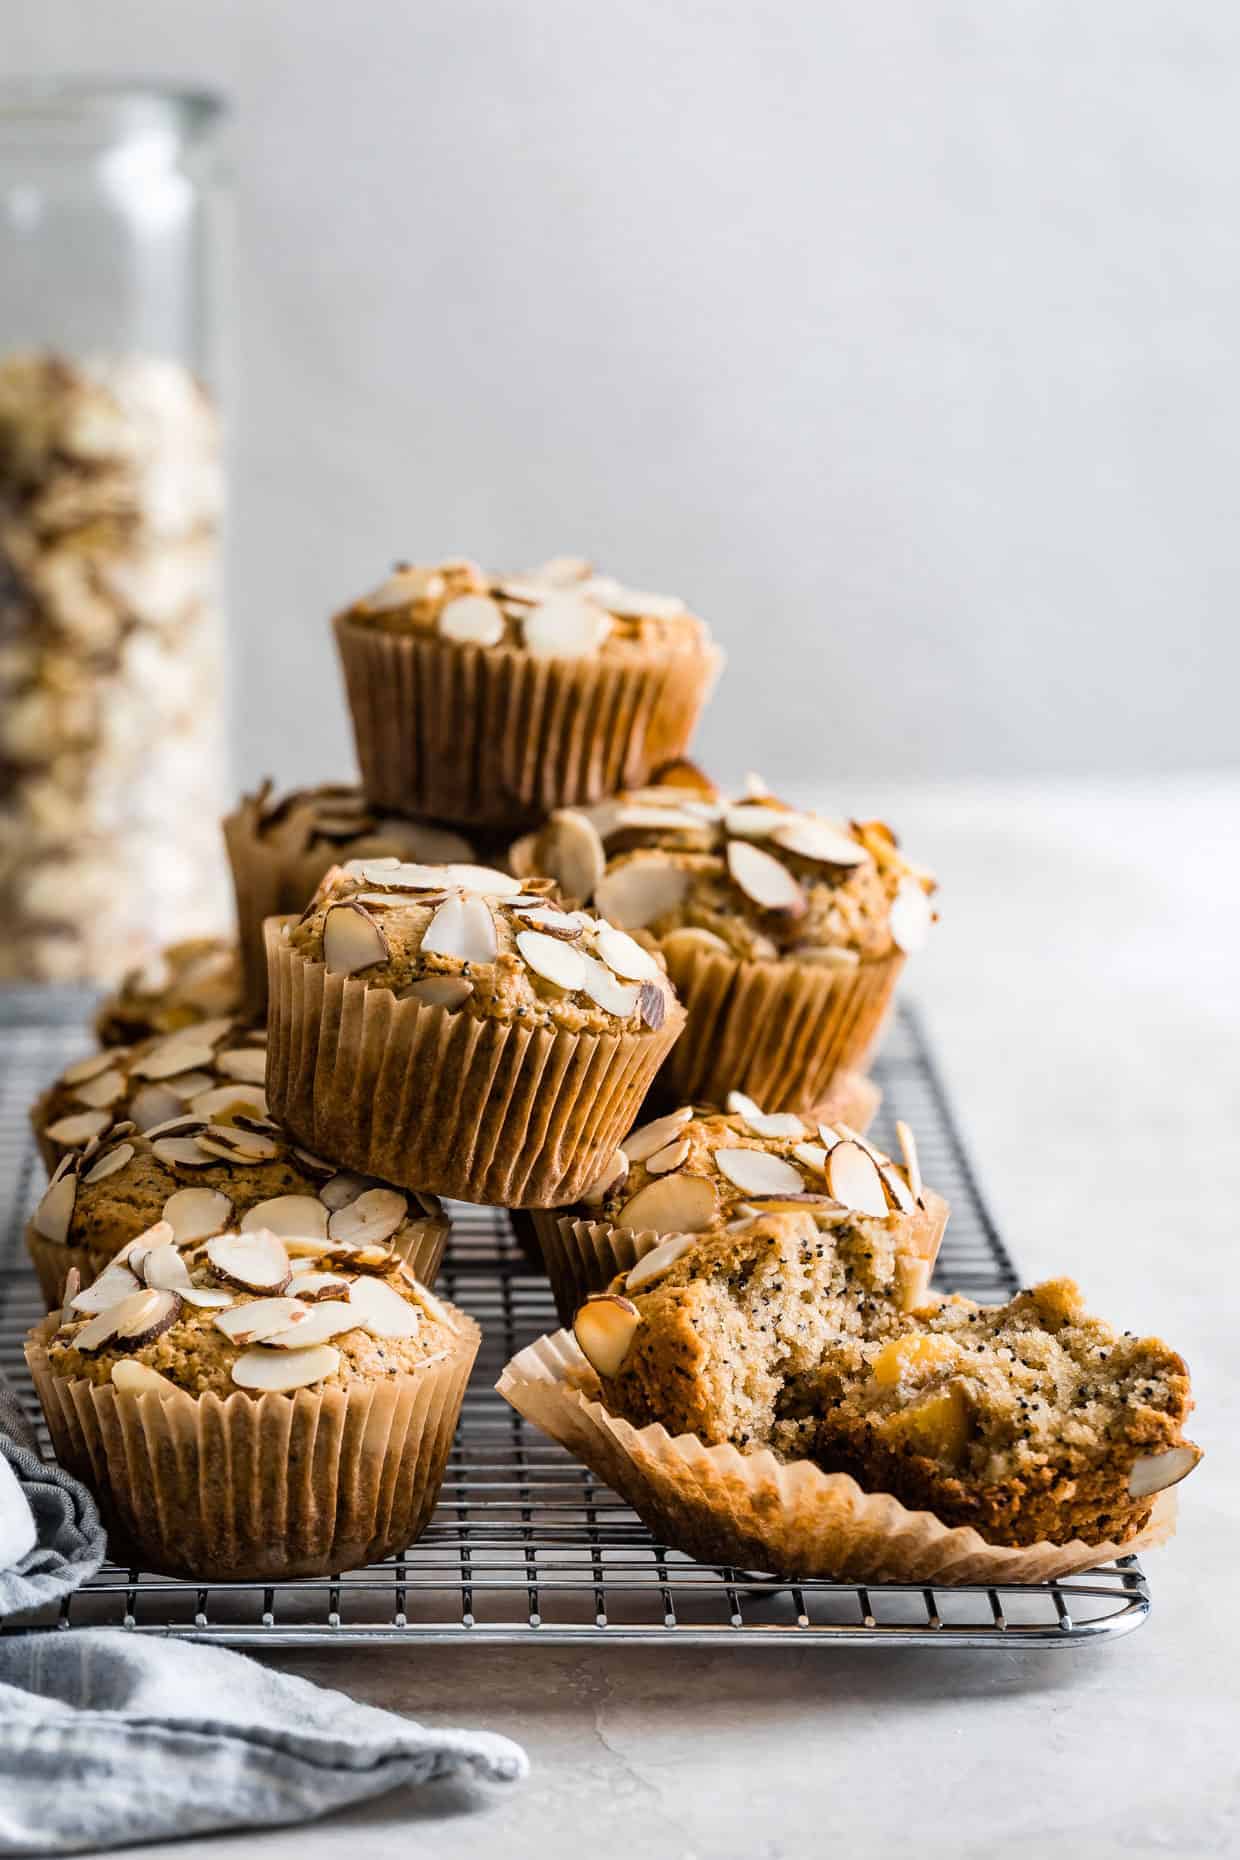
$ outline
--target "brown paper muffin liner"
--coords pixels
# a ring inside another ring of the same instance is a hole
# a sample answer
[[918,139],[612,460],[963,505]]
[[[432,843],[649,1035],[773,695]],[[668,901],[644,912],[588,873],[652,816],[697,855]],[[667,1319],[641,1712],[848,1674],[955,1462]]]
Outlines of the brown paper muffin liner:
[[[26,1247],[35,1269],[47,1309],[51,1311],[61,1307],[66,1279],[71,1268],[77,1267],[83,1289],[100,1274],[125,1241],[102,1251],[50,1241],[38,1233],[30,1221],[25,1230]],[[392,1248],[429,1290],[433,1288],[451,1232],[451,1224],[447,1214],[410,1222],[407,1231],[393,1235]]]
[[270,915],[301,912],[331,862],[321,851],[296,853],[260,837],[253,829],[253,811],[243,803],[223,819],[222,828],[234,885],[243,989],[242,1008],[248,1018],[261,1018],[266,1011],[267,975],[262,923]]
[[465,645],[413,634],[394,635],[338,615],[334,624],[351,710],[363,787],[372,804],[447,821],[517,829],[534,823],[556,807],[594,802],[620,790],[640,786],[654,768],[683,754],[724,659],[718,648],[559,660],[539,658],[521,651]]
[[481,1332],[473,1320],[454,1310],[460,1343],[446,1358],[379,1383],[259,1396],[118,1391],[111,1385],[53,1375],[46,1348],[57,1322],[55,1314],[30,1332],[25,1352],[58,1457],[95,1495],[109,1535],[112,1559],[170,1575],[204,1581],[269,1580],[337,1573],[398,1553],[418,1538],[434,1508]]
[[[671,1236],[650,1230],[634,1231],[605,1222],[586,1219],[574,1212],[537,1209],[528,1215],[541,1249],[542,1261],[551,1284],[560,1323],[570,1329],[576,1312],[591,1293],[604,1290],[619,1273],[626,1273],[646,1254]],[[948,1203],[926,1191],[924,1211],[914,1217],[900,1219],[900,1292],[903,1308],[912,1308],[923,1301],[938,1254],[949,1215]]]
[[496,1388],[513,1407],[575,1455],[631,1505],[658,1540],[701,1561],[785,1577],[1002,1586],[1038,1583],[1101,1564],[1167,1539],[1174,1530],[1174,1494],[1160,1493],[1147,1528],[1123,1544],[1047,1543],[1015,1548],[991,1545],[971,1526],[948,1527],[929,1512],[911,1511],[889,1494],[866,1492],[847,1474],[827,1474],[808,1461],[779,1462],[767,1449],[744,1455],[731,1445],[707,1446],[694,1435],[671,1437],[659,1423],[639,1428],[608,1412],[597,1399],[599,1383],[569,1332],[539,1338],[507,1364]]
[[306,959],[281,936],[281,919],[267,922],[269,981],[267,1092],[270,1108],[312,1151],[392,1183],[482,1204],[517,1207],[570,1204],[598,1177],[633,1122],[655,1073],[684,1024],[683,1008],[671,1002],[663,1028],[638,1034],[591,1035],[476,1018],[394,995]]
[[841,1070],[864,1070],[905,960],[899,951],[846,968],[799,962],[790,957],[777,961],[749,961],[711,950],[685,951],[673,944],[666,953],[669,975],[688,1013],[688,1025],[659,1076],[659,1092],[677,1102],[724,1103],[730,1090],[743,1090],[767,1112],[803,1111],[825,1099]]

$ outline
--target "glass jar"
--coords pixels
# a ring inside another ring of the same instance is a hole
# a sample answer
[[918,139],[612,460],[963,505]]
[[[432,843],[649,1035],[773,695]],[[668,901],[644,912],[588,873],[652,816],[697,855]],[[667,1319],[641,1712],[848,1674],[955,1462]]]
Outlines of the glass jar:
[[228,793],[220,552],[223,480],[219,411],[219,276],[225,184],[220,161],[223,107],[215,96],[147,87],[29,84],[0,87],[0,978],[112,981],[162,943],[219,928],[226,908],[218,822]]

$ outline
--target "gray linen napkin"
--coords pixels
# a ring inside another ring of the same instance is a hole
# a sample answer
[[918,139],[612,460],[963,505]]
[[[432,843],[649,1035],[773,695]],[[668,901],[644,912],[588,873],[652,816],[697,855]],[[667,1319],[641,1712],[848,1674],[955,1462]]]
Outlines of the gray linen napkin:
[[[0,1856],[91,1852],[144,1840],[313,1819],[348,1803],[467,1770],[489,1781],[519,1781],[528,1771],[524,1751],[505,1737],[480,1731],[428,1728],[224,1650],[106,1629],[0,1632]],[[0,1621],[73,1592],[100,1567],[106,1543],[95,1505],[79,1482],[42,1460],[15,1398],[0,1378]]]

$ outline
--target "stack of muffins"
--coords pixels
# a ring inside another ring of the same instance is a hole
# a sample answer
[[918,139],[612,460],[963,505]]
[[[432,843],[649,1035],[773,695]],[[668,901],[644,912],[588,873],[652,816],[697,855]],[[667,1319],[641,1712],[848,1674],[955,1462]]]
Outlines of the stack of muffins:
[[722,656],[679,599],[632,590],[564,557],[527,574],[494,578],[466,560],[397,570],[335,620],[363,784],[245,797],[223,825],[237,895],[238,946],[204,940],[163,951],[99,1011],[101,1051],[68,1068],[32,1114],[50,1179],[27,1236],[50,1311],[27,1350],[58,1455],[97,1492],[119,1557],[199,1581],[330,1573],[406,1549],[431,1515],[480,1332],[432,1290],[451,1225],[442,1197],[506,1207],[531,1261],[548,1274],[564,1329],[520,1352],[499,1382],[505,1397],[622,1493],[665,1542],[700,1557],[783,1574],[942,1580],[1041,1580],[1167,1533],[1170,1488],[1200,1457],[1181,1429],[1192,1403],[1183,1362],[1157,1340],[1122,1337],[1085,1313],[1072,1283],[1058,1280],[993,1309],[928,1291],[949,1209],[922,1178],[914,1132],[898,1125],[895,1156],[866,1137],[880,1096],[865,1072],[904,963],[931,931],[935,885],[880,820],[828,820],[776,800],[757,779],[729,798],[685,756]]

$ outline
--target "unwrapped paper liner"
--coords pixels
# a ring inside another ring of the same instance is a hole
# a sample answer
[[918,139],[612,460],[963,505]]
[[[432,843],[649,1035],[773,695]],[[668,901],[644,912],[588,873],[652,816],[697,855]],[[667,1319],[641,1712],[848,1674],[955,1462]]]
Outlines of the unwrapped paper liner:
[[471,1318],[451,1308],[459,1341],[447,1356],[409,1372],[360,1384],[253,1396],[239,1390],[229,1395],[119,1391],[112,1385],[54,1375],[46,1349],[60,1318],[55,1312],[28,1334],[26,1356],[59,1461],[92,1490],[108,1529],[112,1558],[170,1575],[199,1581],[266,1580],[322,1575],[360,1567],[406,1549],[426,1526],[436,1501],[481,1332]]
[[397,996],[308,959],[284,938],[280,918],[266,925],[269,972],[267,1095],[271,1111],[311,1150],[349,1167],[412,1188],[483,1204],[515,1207],[572,1203],[601,1175],[634,1122],[651,1081],[684,1024],[684,1009],[670,999],[662,1029],[597,1035],[484,1018]]
[[536,823],[554,808],[592,803],[621,790],[640,786],[654,768],[683,754],[724,659],[714,645],[683,650],[644,648],[572,658],[545,658],[511,647],[483,647],[412,632],[395,634],[341,615],[334,622],[354,729],[363,788],[372,804],[441,821],[515,829]]
[[671,1437],[660,1423],[639,1428],[608,1412],[597,1398],[599,1382],[569,1332],[539,1338],[510,1361],[496,1387],[514,1408],[573,1454],[630,1504],[657,1540],[702,1562],[792,1578],[931,1584],[1020,1585],[1038,1583],[1097,1566],[1167,1539],[1174,1529],[1175,1501],[1171,1491],[1158,1496],[1147,1528],[1123,1544],[1047,1543],[1011,1548],[988,1544],[972,1526],[949,1527],[928,1512],[909,1510],[890,1494],[865,1492],[847,1473],[826,1474],[809,1461],[780,1462],[768,1449],[743,1454],[730,1444],[707,1446],[694,1435]]

